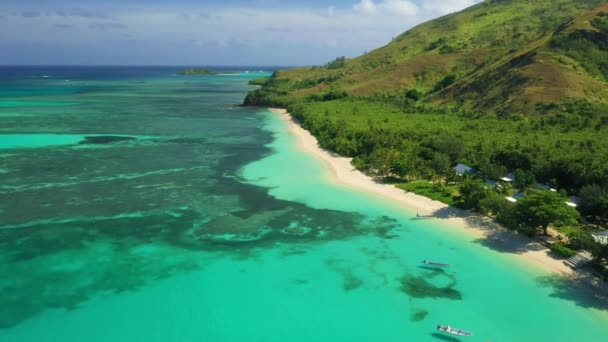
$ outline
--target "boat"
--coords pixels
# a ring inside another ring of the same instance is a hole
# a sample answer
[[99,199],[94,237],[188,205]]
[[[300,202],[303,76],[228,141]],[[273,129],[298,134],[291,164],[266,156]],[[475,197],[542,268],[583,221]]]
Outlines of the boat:
[[472,336],[473,334],[472,332],[464,330],[452,328],[452,327],[448,325],[446,326],[441,325],[437,325],[437,330],[443,332],[455,335],[462,336]]
[[451,265],[444,263],[440,263],[424,260],[421,262],[424,263],[426,265],[438,267],[448,267]]

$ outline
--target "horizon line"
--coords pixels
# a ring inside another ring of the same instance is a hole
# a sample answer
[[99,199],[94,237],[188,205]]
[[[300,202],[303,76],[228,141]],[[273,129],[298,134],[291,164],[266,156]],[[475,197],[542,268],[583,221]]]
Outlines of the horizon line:
[[241,65],[205,65],[183,64],[169,65],[171,64],[143,64],[139,65],[131,64],[0,64],[0,67],[180,67],[203,68],[233,68],[237,67],[241,68],[245,67],[258,68],[289,68],[306,67],[310,65],[256,65],[252,64],[248,65],[247,64]]

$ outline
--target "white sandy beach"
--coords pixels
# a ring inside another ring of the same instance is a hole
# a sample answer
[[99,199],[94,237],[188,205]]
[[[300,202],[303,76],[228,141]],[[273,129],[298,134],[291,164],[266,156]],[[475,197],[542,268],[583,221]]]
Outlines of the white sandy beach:
[[561,261],[548,255],[548,249],[528,238],[507,230],[490,219],[465,211],[461,210],[416,194],[406,192],[392,185],[378,183],[370,177],[355,169],[351,164],[351,159],[338,156],[320,148],[315,137],[296,123],[286,110],[272,108],[271,111],[277,114],[287,122],[290,133],[297,137],[299,148],[309,154],[317,158],[325,164],[330,172],[332,180],[339,184],[360,190],[370,194],[391,200],[423,215],[431,216],[435,219],[446,221],[448,227],[458,228],[476,238],[488,238],[488,243],[498,250],[513,251],[505,256],[523,264],[533,264],[543,270],[551,273],[572,274],[572,270]]

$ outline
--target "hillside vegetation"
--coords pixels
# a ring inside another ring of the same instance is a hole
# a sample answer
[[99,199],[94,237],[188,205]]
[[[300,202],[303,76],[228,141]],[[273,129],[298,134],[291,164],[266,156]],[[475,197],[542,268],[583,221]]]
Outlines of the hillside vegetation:
[[[559,189],[562,195],[580,195],[582,202],[578,209],[586,220],[602,224],[608,221],[608,1],[590,0],[487,0],[463,11],[424,23],[400,35],[387,45],[354,59],[340,57],[322,66],[276,71],[271,77],[252,81],[260,87],[245,98],[245,105],[276,106],[286,108],[317,137],[322,147],[353,158],[355,166],[369,174],[403,183],[424,179],[433,181],[439,188],[436,193],[439,199],[454,193],[454,165],[464,163],[477,169],[481,177],[496,181],[511,171],[519,175],[517,185],[500,188],[501,197],[489,196],[487,202],[493,205],[471,206],[469,198],[454,199],[455,203],[496,216],[505,226],[524,227],[528,223],[504,218],[507,212],[515,212],[503,197],[520,191],[530,195],[536,192],[530,186],[538,182]],[[406,189],[423,188],[413,183],[400,186]],[[425,187],[423,192],[428,195],[432,189]]]
[[510,113],[533,114],[539,112],[538,106],[577,99],[584,99],[593,103],[608,103],[608,88],[605,77],[607,52],[605,48],[606,18],[602,13],[608,13],[607,1],[593,0],[493,0],[486,1],[462,11],[420,25],[396,37],[390,44],[354,59],[338,59],[322,67],[303,68],[277,72],[269,85],[278,90],[284,101],[284,91],[296,99],[313,99],[338,89],[353,96],[374,97],[382,96],[402,98],[405,90],[416,90],[425,104],[439,104],[487,113]]

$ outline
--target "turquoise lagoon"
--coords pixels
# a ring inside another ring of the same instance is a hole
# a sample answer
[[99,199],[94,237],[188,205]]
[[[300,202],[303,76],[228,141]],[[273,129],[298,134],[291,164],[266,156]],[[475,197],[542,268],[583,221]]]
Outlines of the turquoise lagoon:
[[22,101],[0,101],[0,107],[25,107],[48,106],[61,106],[74,105],[74,103],[60,102],[44,102]]
[[75,144],[85,139],[85,135],[74,135],[52,134],[0,134],[0,149],[27,148],[32,148],[50,146]]
[[[144,77],[130,78],[118,73],[115,79],[86,79],[86,83],[100,86],[84,93],[35,95],[43,100],[74,101],[80,105],[40,113],[31,107],[21,129],[0,115],[5,133],[42,129],[46,132],[98,133],[149,137],[124,144],[109,139],[85,149],[68,145],[9,150],[0,158],[5,173],[0,173],[0,306],[0,341],[488,341],[598,341],[607,333],[606,307],[565,280],[520,262],[513,251],[499,250],[438,220],[413,220],[415,213],[384,200],[332,183],[322,163],[297,149],[295,138],[288,133],[285,123],[267,110],[237,107],[248,88],[246,81],[258,75],[185,78],[172,76],[170,70],[152,69],[142,83],[127,83]],[[436,324],[448,324],[475,332],[473,337],[460,339],[435,333]],[[443,270],[421,267],[423,258],[449,262],[453,267]],[[78,118],[70,122],[56,118]]]

